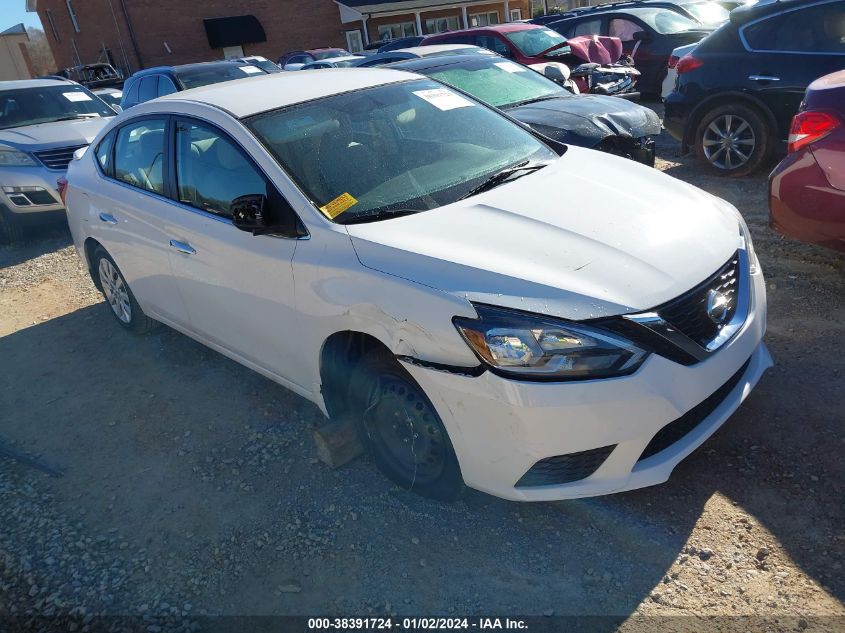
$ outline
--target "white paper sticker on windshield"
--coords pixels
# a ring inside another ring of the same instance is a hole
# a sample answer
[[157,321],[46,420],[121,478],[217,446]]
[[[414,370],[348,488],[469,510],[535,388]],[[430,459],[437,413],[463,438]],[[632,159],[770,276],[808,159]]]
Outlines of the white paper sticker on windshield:
[[512,73],[525,72],[527,69],[517,64],[512,62],[505,61],[503,62],[498,62],[494,63],[494,65],[508,72]]
[[83,92],[64,92],[63,95],[67,100],[73,102],[92,101],[92,98]]
[[472,102],[460,95],[445,88],[432,89],[417,91],[413,93],[443,111],[475,105]]
[[246,74],[250,74],[248,75],[255,74],[263,72],[258,68],[254,66],[250,65],[240,66],[240,70],[241,70]]

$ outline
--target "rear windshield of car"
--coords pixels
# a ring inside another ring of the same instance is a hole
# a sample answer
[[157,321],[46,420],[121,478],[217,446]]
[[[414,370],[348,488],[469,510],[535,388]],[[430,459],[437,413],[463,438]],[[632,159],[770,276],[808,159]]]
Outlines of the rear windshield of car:
[[275,73],[281,70],[278,65],[268,60],[248,60],[250,65],[256,66],[265,71],[269,73]]
[[431,80],[416,80],[350,92],[303,103],[247,118],[246,125],[326,217],[339,223],[352,223],[387,217],[393,212],[422,212],[455,202],[497,172],[515,165],[544,164],[558,156],[528,132],[493,110]]
[[315,60],[320,60],[332,58],[337,57],[343,57],[348,55],[349,53],[343,50],[333,50],[329,51],[323,51],[317,52],[312,54]]
[[653,29],[660,34],[672,34],[690,30],[700,29],[701,24],[683,16],[676,12],[668,9],[656,8],[632,8],[625,11],[640,19]]
[[260,74],[267,74],[265,71],[252,64],[228,64],[222,65],[177,71],[176,75],[185,89],[189,89],[243,78]]
[[[555,31],[548,28],[542,27],[543,28],[529,29],[504,33],[505,37],[521,51],[526,56],[535,56],[552,47],[567,42],[566,38]],[[570,51],[568,46],[564,46],[549,54],[555,55],[568,54]]]
[[54,86],[38,87],[0,91],[0,129],[5,129],[68,120],[115,116],[115,111],[82,86],[64,83],[58,83]]
[[493,60],[482,58],[477,62],[450,66],[423,73],[442,82],[467,92],[488,105],[501,108],[514,106],[518,104],[554,96],[572,95],[557,84],[525,66],[506,60]]

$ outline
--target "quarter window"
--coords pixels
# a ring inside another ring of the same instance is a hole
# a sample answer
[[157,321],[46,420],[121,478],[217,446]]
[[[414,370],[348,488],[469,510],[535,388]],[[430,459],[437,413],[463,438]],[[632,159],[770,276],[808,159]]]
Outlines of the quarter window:
[[234,199],[244,195],[261,194],[270,197],[266,180],[247,159],[239,148],[217,129],[198,123],[184,121],[177,124],[176,135],[177,143],[176,160],[177,186],[179,201],[207,212],[231,218],[231,204]]
[[116,179],[141,189],[164,195],[164,153],[166,130],[166,120],[146,119],[124,126],[118,131],[114,159],[114,174]]
[[789,11],[750,25],[744,29],[743,34],[749,47],[753,50],[789,52],[834,53],[845,54],[845,2],[834,2],[804,8],[800,10]]
[[112,163],[112,151],[114,143],[115,133],[111,132],[97,145],[96,154],[97,160],[103,173],[108,176],[113,176]]

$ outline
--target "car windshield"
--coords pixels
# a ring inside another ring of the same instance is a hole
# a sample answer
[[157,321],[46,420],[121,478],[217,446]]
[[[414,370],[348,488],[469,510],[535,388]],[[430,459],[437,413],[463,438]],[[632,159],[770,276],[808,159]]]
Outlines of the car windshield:
[[268,73],[276,73],[281,71],[278,65],[268,60],[248,60],[248,64],[258,67]]
[[558,156],[524,129],[491,110],[432,80],[416,80],[339,94],[249,117],[245,123],[326,217],[341,223],[354,223],[432,209],[458,201],[496,173],[514,166],[529,167],[552,160]]
[[332,65],[337,68],[343,68],[350,67],[360,61],[360,58],[355,58],[353,59],[343,60],[332,62]]
[[122,92],[118,91],[114,92],[109,92],[95,93],[98,97],[110,105],[120,105],[122,98]]
[[[536,56],[554,46],[567,42],[566,38],[555,31],[545,27],[535,28],[509,32],[504,33],[505,37],[512,43],[526,56]],[[570,51],[568,46],[564,46],[552,52],[551,55],[568,54]]]
[[479,60],[435,69],[431,71],[422,71],[427,75],[466,92],[491,106],[505,108],[528,102],[554,97],[563,97],[572,95],[555,82],[526,67],[508,60],[497,60],[481,57]]
[[729,11],[715,2],[710,1],[698,2],[680,5],[686,10],[697,20],[703,24],[708,25],[720,25],[729,19]]
[[37,87],[0,91],[0,129],[6,129],[66,120],[115,116],[115,111],[82,86],[61,82],[54,86]]
[[627,9],[627,12],[635,16],[640,19],[660,34],[672,34],[690,30],[701,29],[701,24],[686,17],[672,10],[659,8],[636,8]]
[[317,52],[312,54],[315,60],[320,60],[332,58],[337,57],[344,57],[349,55],[348,51],[340,50],[331,50],[327,51],[323,51]]
[[176,75],[185,89],[189,89],[243,78],[259,74],[266,74],[265,71],[252,64],[242,64],[230,63],[177,71]]

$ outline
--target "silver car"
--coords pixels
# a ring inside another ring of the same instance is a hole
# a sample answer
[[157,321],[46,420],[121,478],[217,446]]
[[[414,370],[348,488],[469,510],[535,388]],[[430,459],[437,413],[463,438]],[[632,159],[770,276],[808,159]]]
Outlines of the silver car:
[[0,242],[12,242],[20,239],[24,225],[29,222],[44,222],[51,216],[63,217],[64,206],[57,190],[57,180],[62,177],[75,151],[88,145],[115,113],[111,108],[87,89],[72,81],[55,78],[45,79],[10,81],[0,81]]

